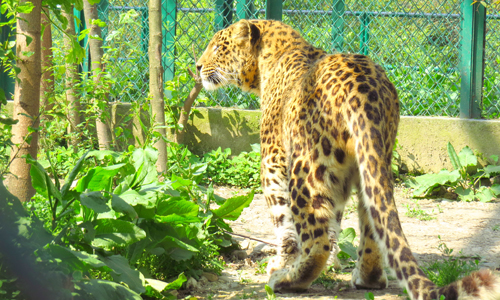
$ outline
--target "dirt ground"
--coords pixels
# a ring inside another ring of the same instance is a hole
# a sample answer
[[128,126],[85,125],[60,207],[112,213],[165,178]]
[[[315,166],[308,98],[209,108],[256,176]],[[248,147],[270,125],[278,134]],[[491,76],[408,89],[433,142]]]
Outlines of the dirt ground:
[[[489,203],[475,202],[471,203],[452,201],[444,199],[412,199],[409,190],[398,186],[395,195],[404,232],[417,259],[421,264],[445,258],[437,246],[443,241],[449,249],[454,249],[453,254],[464,259],[480,259],[480,266],[496,270],[500,265],[500,200]],[[199,299],[266,299],[265,287],[268,275],[260,273],[259,262],[272,254],[274,249],[266,244],[239,237],[235,237],[245,251],[235,251],[227,261],[227,266],[220,276],[213,274],[207,274],[196,281],[191,280],[189,286],[191,290],[186,293]],[[365,299],[365,292],[372,292],[376,299],[407,299],[391,275],[389,285],[386,290],[357,290],[349,285],[351,277],[350,269],[346,269],[342,274],[334,274],[334,281],[313,284],[307,292],[299,294],[293,293],[277,294],[277,299]],[[262,194],[256,194],[251,206],[244,210],[240,218],[231,224],[233,232],[274,243],[273,227],[268,214],[265,200]],[[350,201],[346,207],[342,228],[353,227],[359,236],[357,213],[354,202]],[[221,187],[216,189],[216,194],[225,197],[246,193],[236,189]],[[433,218],[430,220],[421,220],[414,216],[407,216],[408,209],[418,212],[425,212]],[[356,245],[360,240],[354,240]]]

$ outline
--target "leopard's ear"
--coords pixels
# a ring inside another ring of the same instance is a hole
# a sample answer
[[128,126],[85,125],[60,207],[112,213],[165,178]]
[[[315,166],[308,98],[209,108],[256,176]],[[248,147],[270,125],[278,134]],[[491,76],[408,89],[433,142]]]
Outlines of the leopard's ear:
[[234,38],[242,44],[244,43],[248,43],[249,42],[252,46],[256,44],[260,37],[260,31],[258,27],[247,20],[243,19],[233,25],[236,27],[233,35],[233,39]]

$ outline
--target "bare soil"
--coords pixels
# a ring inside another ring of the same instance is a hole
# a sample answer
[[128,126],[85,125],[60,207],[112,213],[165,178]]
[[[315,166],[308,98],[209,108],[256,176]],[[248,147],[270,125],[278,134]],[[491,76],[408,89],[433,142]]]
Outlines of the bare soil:
[[[404,232],[419,263],[423,264],[446,258],[438,248],[439,243],[445,243],[448,248],[454,249],[453,255],[466,259],[480,259],[480,266],[496,270],[500,264],[500,200],[489,203],[474,202],[470,203],[453,201],[442,199],[412,199],[407,189],[397,186],[395,196]],[[181,292],[184,295],[189,294],[199,299],[265,299],[266,295],[264,287],[267,282],[267,275],[259,272],[259,262],[266,257],[272,255],[273,247],[266,244],[239,237],[235,237],[244,250],[228,255],[226,268],[219,277],[209,273],[196,282],[191,280],[190,290]],[[407,299],[394,277],[390,276],[389,288],[382,290],[358,290],[350,286],[351,275],[349,268],[340,274],[333,274],[335,280],[316,283],[306,292],[299,294],[295,293],[277,294],[278,299],[365,299],[365,292],[372,292],[376,299]],[[274,243],[273,227],[268,214],[265,200],[262,194],[256,194],[251,206],[244,210],[240,218],[231,224],[233,232]],[[357,211],[354,204],[351,200],[346,207],[342,228],[353,227],[359,236]],[[217,194],[224,197],[229,197],[246,192],[236,189],[221,187],[216,189]],[[407,215],[408,208],[425,212],[431,216],[431,220],[421,220],[416,217]]]

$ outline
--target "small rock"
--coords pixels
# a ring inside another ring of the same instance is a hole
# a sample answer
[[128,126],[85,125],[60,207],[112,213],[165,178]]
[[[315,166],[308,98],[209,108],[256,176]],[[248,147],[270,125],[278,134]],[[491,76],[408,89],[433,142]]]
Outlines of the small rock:
[[242,250],[246,250],[249,249],[250,243],[248,239],[243,240],[240,244],[240,246]]
[[189,290],[195,290],[199,288],[198,282],[193,278],[192,277],[188,279],[186,283],[186,288]]
[[206,276],[203,275],[199,277],[198,283],[201,285],[206,285],[209,281]]
[[214,282],[218,281],[219,277],[215,274],[207,272],[203,272],[202,275],[203,276],[210,282]]
[[232,282],[233,281],[228,275],[224,275],[223,273],[223,275],[219,277],[219,279],[220,281],[228,283],[228,282]]
[[238,260],[242,260],[248,257],[248,255],[245,250],[236,250],[232,252],[232,256],[236,259]]
[[172,295],[173,295],[176,299],[179,293],[177,290],[171,290],[167,292]]
[[458,194],[450,192],[446,192],[443,194],[443,198],[454,200],[456,200],[458,198]]

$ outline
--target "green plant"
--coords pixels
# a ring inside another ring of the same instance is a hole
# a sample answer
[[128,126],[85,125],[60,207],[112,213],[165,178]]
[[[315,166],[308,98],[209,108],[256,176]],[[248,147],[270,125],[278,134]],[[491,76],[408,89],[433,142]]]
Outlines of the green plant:
[[365,295],[364,294],[366,300],[374,300],[375,298],[372,292],[366,292]]
[[[197,277],[204,269],[220,271],[224,265],[219,258],[219,250],[232,245],[231,238],[225,231],[232,231],[225,220],[236,220],[243,209],[249,205],[253,197],[253,193],[228,199],[216,198],[221,207],[214,210],[210,206],[216,199],[212,187],[201,190],[196,183],[196,174],[189,173],[190,177],[183,178],[175,174],[163,182],[158,181],[155,166],[158,152],[150,147],[144,147],[124,154],[111,151],[93,151],[85,153],[67,176],[64,184],[60,184],[57,173],[51,168],[54,183],[40,163],[28,158],[34,187],[38,194],[36,200],[26,204],[33,218],[43,220],[44,228],[53,235],[46,247],[52,257],[68,265],[66,275],[76,271],[81,275],[73,282],[85,292],[99,284],[115,285],[101,280],[105,280],[126,283],[129,292],[168,299],[164,291],[174,287],[164,281],[178,275],[177,287],[186,279],[182,271]],[[80,176],[85,160],[92,157],[98,163]],[[72,188],[76,177],[81,177]],[[139,269],[148,275],[147,279]]]
[[326,289],[334,289],[337,285],[338,283],[343,281],[340,279],[336,278],[336,274],[330,270],[324,270],[320,275],[312,284],[317,284],[321,285]]
[[460,260],[451,256],[453,249],[448,248],[444,242],[440,242],[438,248],[443,254],[446,258],[444,260],[426,264],[422,268],[424,272],[430,280],[434,282],[437,286],[441,287],[449,284],[479,269],[479,260],[472,261],[468,261]]
[[500,231],[500,224],[497,224],[493,226],[492,229],[494,231]]
[[[492,200],[495,196],[500,195],[500,184],[487,185],[483,185],[483,180],[494,176],[500,174],[500,166],[496,165],[488,165],[484,167],[479,166],[477,157],[469,147],[465,147],[457,154],[451,143],[448,143],[447,149],[454,171],[442,170],[437,174],[426,174],[407,181],[408,184],[415,189],[413,193],[413,197],[430,196],[435,190],[443,188],[451,188],[457,194],[459,199],[465,201],[471,201],[478,200],[482,202],[487,202]],[[490,157],[496,164],[498,157]]]
[[256,265],[257,263],[255,274],[266,274],[266,269],[268,264],[269,258],[270,257],[268,257],[256,262]]
[[[353,244],[354,240],[356,237],[355,229],[351,228],[346,228],[341,231],[339,235],[337,240],[337,244],[341,251],[337,255],[341,263],[342,269],[349,267],[354,267],[355,263],[357,259],[357,252],[356,248]],[[331,270],[334,267],[332,266],[328,268]]]
[[223,151],[219,148],[204,155],[203,161],[208,164],[207,171],[207,181],[216,184],[237,186],[245,188],[260,188],[260,144],[251,144],[252,150],[251,152],[243,152],[236,156],[230,159],[231,149],[228,148]]
[[409,217],[416,218],[420,220],[425,221],[434,219],[436,218],[432,216],[428,213],[420,208],[420,205],[416,203],[416,201],[413,202],[414,206],[413,208],[410,204],[406,204],[407,211],[406,211],[405,215]]
[[266,284],[265,286],[266,296],[266,300],[276,300],[278,299],[275,294],[273,290],[270,286]]

